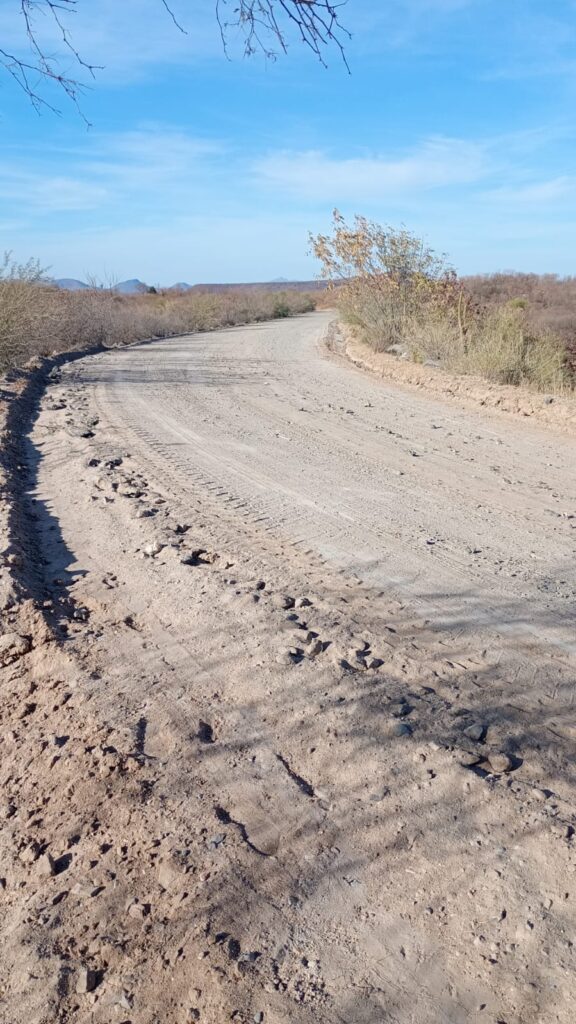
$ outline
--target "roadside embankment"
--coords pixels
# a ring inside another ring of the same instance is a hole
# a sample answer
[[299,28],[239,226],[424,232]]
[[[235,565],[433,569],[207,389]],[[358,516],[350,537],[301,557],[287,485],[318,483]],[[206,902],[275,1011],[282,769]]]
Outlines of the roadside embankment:
[[439,368],[403,360],[392,354],[375,352],[369,345],[357,338],[349,328],[341,324],[338,329],[339,339],[328,341],[332,350],[340,353],[356,366],[397,386],[428,392],[433,395],[470,407],[483,407],[503,414],[526,418],[565,433],[576,433],[576,399],[543,394],[529,391],[523,388],[489,383],[481,378],[465,376],[458,377]]

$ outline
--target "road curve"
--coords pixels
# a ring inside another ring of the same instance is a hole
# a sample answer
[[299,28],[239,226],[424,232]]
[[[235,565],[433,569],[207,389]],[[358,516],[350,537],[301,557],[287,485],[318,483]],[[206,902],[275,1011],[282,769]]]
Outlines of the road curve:
[[[134,1022],[256,1020],[304,1024],[475,1024],[477,1020],[573,1024],[574,815],[574,639],[572,575],[575,518],[574,442],[519,421],[392,387],[352,367],[324,344],[331,314],[172,339],[79,359],[52,376],[27,441],[29,560],[38,567],[37,605],[46,608],[61,643],[39,643],[31,678],[15,676],[14,731],[4,733],[9,785],[27,785],[29,813],[18,791],[19,821],[38,850],[73,850],[65,881],[45,870],[33,905],[28,860],[17,868],[28,884],[10,889],[11,962],[13,1021],[38,1019],[47,949],[57,958],[47,1018],[106,1022],[118,991]],[[78,1009],[78,988],[64,992],[60,949],[76,951],[105,974],[97,1001]],[[38,950],[23,970],[19,952]]]
[[323,341],[333,314],[319,313],[294,319],[172,339],[110,352],[79,364],[75,374],[93,386],[99,410],[125,443],[139,441],[148,465],[157,465],[166,476],[176,475],[179,489],[199,482],[236,508],[249,509],[262,527],[289,538],[375,586],[413,604],[443,629],[493,627],[500,636],[527,637],[541,647],[551,644],[571,655],[576,649],[573,613],[576,492],[574,441],[514,420],[458,407],[375,380],[328,354]]

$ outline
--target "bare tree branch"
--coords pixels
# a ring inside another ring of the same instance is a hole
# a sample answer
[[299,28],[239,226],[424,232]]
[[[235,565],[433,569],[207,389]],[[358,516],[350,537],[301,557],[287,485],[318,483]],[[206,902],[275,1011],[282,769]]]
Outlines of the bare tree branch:
[[[230,30],[236,27],[244,37],[244,51],[246,56],[251,56],[257,52],[262,52],[273,60],[277,55],[274,46],[279,47],[282,52],[287,53],[286,33],[277,11],[283,17],[283,21],[296,30],[302,43],[309,48],[325,67],[324,51],[333,45],[339,52],[348,69],[343,43],[351,36],[339,20],[339,11],[346,1],[334,3],[329,0],[216,0],[216,14],[225,51]],[[231,8],[231,20],[226,20],[226,11]]]
[[[29,55],[14,53],[0,46],[0,67],[18,84],[38,113],[44,108],[60,114],[58,109],[45,95],[47,85],[54,85],[76,108],[83,118],[79,101],[88,84],[82,80],[82,73],[93,79],[102,67],[88,62],[74,45],[68,26],[70,18],[80,10],[81,0],[11,0],[16,16],[20,17]],[[338,51],[347,69],[344,45],[350,34],[339,21],[339,10],[347,1],[335,3],[330,0],[213,0],[224,51],[228,53],[228,42],[232,31],[236,30],[244,40],[244,54],[248,57],[260,52],[270,59],[276,59],[278,52],[286,53],[288,48],[288,31],[295,30],[301,41],[326,66],[324,55],[332,47]],[[42,16],[55,28],[61,43],[77,70],[76,74],[67,69],[61,53],[50,54],[43,43]],[[177,17],[169,0],[158,0],[178,30],[186,35],[186,30]]]

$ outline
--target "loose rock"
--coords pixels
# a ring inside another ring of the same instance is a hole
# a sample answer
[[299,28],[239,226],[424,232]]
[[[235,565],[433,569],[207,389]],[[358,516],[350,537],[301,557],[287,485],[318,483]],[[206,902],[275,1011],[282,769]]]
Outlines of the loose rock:
[[502,752],[496,752],[489,755],[489,764],[493,772],[500,774],[510,772],[515,768],[514,761],[510,756]]
[[92,992],[97,987],[99,980],[97,971],[89,968],[83,967],[79,973],[76,986],[76,992],[79,994],[86,994]]
[[30,641],[26,638],[16,633],[6,633],[0,637],[0,666],[5,666],[15,661],[30,651]]
[[484,723],[472,723],[463,730],[463,734],[468,738],[474,741],[480,741],[484,737],[486,730]]

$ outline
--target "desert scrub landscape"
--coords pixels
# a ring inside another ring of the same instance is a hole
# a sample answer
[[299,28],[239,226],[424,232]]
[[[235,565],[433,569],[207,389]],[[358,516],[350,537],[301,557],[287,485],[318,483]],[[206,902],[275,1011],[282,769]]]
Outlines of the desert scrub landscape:
[[292,290],[259,291],[252,288],[193,292],[173,290],[133,295],[121,295],[112,288],[93,287],[79,292],[67,291],[52,284],[38,261],[34,259],[19,265],[7,252],[0,267],[0,372],[35,357],[98,346],[116,347],[151,338],[159,338],[287,317],[311,311],[316,307],[313,296]]
[[408,230],[382,226],[357,215],[349,225],[338,211],[334,211],[332,233],[311,236],[311,246],[343,321],[352,327],[376,352],[388,352],[412,361],[442,368],[456,375],[475,375],[497,384],[519,386],[556,394],[571,394],[575,387],[574,358],[576,314],[576,286],[573,278],[512,274],[459,278],[444,256],[433,251],[424,241]]

